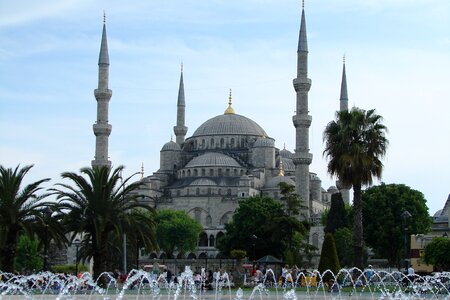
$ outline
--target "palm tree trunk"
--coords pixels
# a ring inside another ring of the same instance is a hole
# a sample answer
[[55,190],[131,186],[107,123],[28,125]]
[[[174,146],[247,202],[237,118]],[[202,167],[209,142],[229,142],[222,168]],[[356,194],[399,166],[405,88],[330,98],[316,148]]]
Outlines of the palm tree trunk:
[[361,188],[361,184],[353,184],[354,196],[353,202],[354,216],[354,266],[363,269],[363,260],[364,262],[363,253],[363,236],[362,213],[362,205]]
[[10,229],[7,234],[5,245],[0,251],[0,268],[3,272],[12,273],[15,271],[14,268],[14,262],[16,254],[17,244],[17,231],[13,229]]

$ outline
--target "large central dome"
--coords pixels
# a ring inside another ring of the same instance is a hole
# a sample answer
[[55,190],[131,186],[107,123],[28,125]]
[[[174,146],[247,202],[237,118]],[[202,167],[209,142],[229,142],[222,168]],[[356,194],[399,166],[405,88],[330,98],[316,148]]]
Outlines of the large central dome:
[[193,133],[192,137],[206,136],[215,135],[240,135],[263,136],[268,136],[265,132],[257,123],[252,120],[241,115],[235,114],[222,114],[224,115],[219,115],[210,119],[205,122]]

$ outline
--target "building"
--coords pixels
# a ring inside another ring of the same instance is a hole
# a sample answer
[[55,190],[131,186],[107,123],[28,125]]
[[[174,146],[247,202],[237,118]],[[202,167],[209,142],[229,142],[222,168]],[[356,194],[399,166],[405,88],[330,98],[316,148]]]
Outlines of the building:
[[[219,253],[215,247],[217,238],[224,234],[224,225],[230,221],[241,199],[258,195],[280,199],[278,183],[284,182],[294,185],[305,206],[298,218],[310,220],[317,225],[322,211],[329,207],[332,192],[339,192],[335,186],[323,190],[320,178],[308,169],[313,157],[309,150],[309,129],[312,119],[308,109],[308,93],[312,83],[308,76],[308,51],[305,12],[302,8],[297,54],[297,77],[292,80],[296,94],[296,112],[292,118],[295,131],[296,145],[294,151],[276,147],[275,138],[270,136],[262,127],[250,118],[239,114],[238,108],[233,107],[231,89],[228,98],[228,106],[224,106],[224,112],[207,120],[195,130],[191,136],[187,136],[188,128],[185,123],[185,108],[188,102],[185,98],[184,88],[183,67],[181,71],[176,110],[176,123],[174,127],[175,140],[171,140],[162,146],[160,153],[160,168],[151,175],[141,179],[143,186],[140,192],[148,200],[148,204],[157,209],[183,210],[202,224],[203,228],[196,253],[189,253],[190,257],[215,257]],[[108,121],[108,106],[112,93],[108,88],[109,72],[109,63],[105,25],[104,23],[99,62],[99,80],[95,95],[98,103],[96,123],[93,127],[96,138],[96,154],[92,165],[110,165],[108,158],[108,137],[112,129]],[[323,228],[319,226],[311,231],[310,242],[320,249],[323,238]],[[344,102],[348,103],[344,64],[341,91],[341,110]],[[158,257],[163,254],[152,254]]]
[[419,234],[410,236],[410,260],[412,265],[416,272],[426,272],[428,273],[433,271],[433,266],[425,264],[422,259],[425,252],[424,250],[427,244],[428,244],[436,237],[450,237],[450,193],[444,205],[443,209],[439,210],[433,215],[432,220],[433,220],[431,232],[428,234]]

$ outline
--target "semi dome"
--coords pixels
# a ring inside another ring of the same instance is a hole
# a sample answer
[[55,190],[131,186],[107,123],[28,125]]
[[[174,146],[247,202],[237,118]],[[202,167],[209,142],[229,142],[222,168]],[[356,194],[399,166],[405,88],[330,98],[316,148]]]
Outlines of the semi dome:
[[192,137],[206,136],[215,135],[242,135],[263,136],[267,136],[266,132],[254,121],[241,115],[228,113],[228,114],[219,115],[210,119],[205,122],[193,133]]
[[181,149],[179,145],[171,140],[165,144],[164,145],[161,150],[162,151],[181,151]]
[[209,152],[202,155],[196,157],[191,160],[185,167],[186,168],[203,167],[209,166],[224,167],[241,167],[238,162],[234,159],[224,154],[215,152]]

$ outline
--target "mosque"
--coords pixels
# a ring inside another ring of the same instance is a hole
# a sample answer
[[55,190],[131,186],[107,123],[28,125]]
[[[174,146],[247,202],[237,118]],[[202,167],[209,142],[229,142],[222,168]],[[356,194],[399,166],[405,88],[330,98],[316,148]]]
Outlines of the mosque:
[[[283,182],[293,185],[305,208],[301,211],[299,218],[309,220],[314,224],[319,225],[320,213],[330,206],[331,194],[339,192],[336,187],[322,188],[320,178],[308,169],[313,158],[309,150],[309,129],[312,119],[308,107],[308,93],[312,83],[308,76],[308,51],[305,12],[302,7],[297,54],[297,77],[292,80],[296,95],[296,111],[292,118],[295,131],[295,148],[293,152],[283,148],[276,147],[274,138],[268,135],[262,127],[250,118],[239,114],[233,106],[231,89],[228,99],[228,107],[224,107],[224,111],[206,121],[195,130],[191,136],[187,136],[188,128],[185,123],[185,108],[188,103],[185,98],[183,74],[181,70],[176,111],[176,123],[173,129],[175,138],[162,146],[160,153],[160,168],[151,175],[141,179],[143,186],[139,193],[152,199],[147,203],[156,209],[183,210],[203,225],[203,231],[200,236],[197,250],[189,255],[193,258],[205,256],[216,257],[218,251],[215,247],[217,239],[224,234],[224,225],[230,221],[241,199],[259,195],[280,199],[279,183]],[[108,107],[112,92],[108,87],[109,75],[109,60],[105,25],[104,23],[99,60],[99,73],[98,88],[94,93],[97,100],[97,121],[93,126],[96,142],[95,158],[91,166],[112,165],[108,158],[108,139],[112,128],[108,121]],[[309,242],[320,249],[323,238],[323,227],[317,226],[311,230]],[[344,62],[341,88],[340,109],[348,109],[347,87]],[[348,190],[342,190],[344,201],[348,202],[349,194]]]

